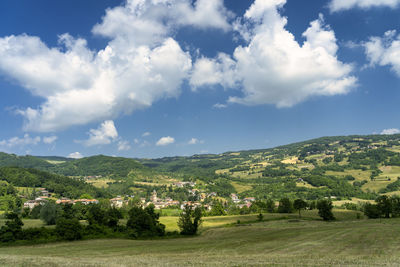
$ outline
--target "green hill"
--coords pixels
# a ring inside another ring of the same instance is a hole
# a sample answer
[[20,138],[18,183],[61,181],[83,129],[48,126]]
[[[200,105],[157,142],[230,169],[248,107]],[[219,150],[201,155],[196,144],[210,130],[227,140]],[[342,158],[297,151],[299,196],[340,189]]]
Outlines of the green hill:
[[109,195],[103,190],[97,188],[80,180],[54,174],[34,169],[29,169],[17,167],[0,167],[0,180],[5,181],[17,187],[26,187],[37,188],[41,187],[46,188],[49,192],[54,193],[60,196],[74,198],[78,198],[83,194],[87,193],[95,197],[105,197]]
[[125,194],[134,193],[146,196],[155,189],[161,194],[173,197],[180,195],[179,199],[183,199],[187,192],[177,192],[174,196],[168,187],[178,180],[197,181],[196,189],[206,193],[215,192],[220,196],[229,197],[230,193],[238,193],[240,198],[250,197],[279,199],[284,196],[292,198],[317,199],[325,197],[331,197],[339,199],[348,198],[372,199],[383,193],[393,194],[400,193],[400,181],[397,181],[400,176],[400,135],[370,135],[366,136],[354,135],[348,136],[324,137],[273,148],[202,155],[196,155],[189,157],[168,157],[157,159],[133,159],[100,155],[76,160],[54,157],[45,157],[19,156],[0,153],[0,166],[13,166],[38,169],[65,176],[101,176],[106,179],[98,183],[100,187],[105,187],[114,194]]
[[60,164],[53,165],[49,170],[55,173],[64,175],[69,176],[111,176],[119,178],[120,177],[127,177],[130,172],[132,171],[145,169],[145,167],[135,160],[133,159],[118,157],[112,157],[101,155],[97,155],[99,156],[94,156],[65,162]]
[[37,157],[27,155],[25,156],[19,156],[17,155],[0,152],[0,167],[7,166],[13,166],[27,168],[34,168],[38,169],[45,170],[53,166],[53,165],[46,161]]
[[[216,191],[220,195],[229,195],[229,191],[235,191],[243,197],[250,196],[261,198],[272,198],[276,199],[286,196],[294,198],[316,199],[324,197],[348,198],[355,197],[367,199],[373,199],[379,194],[400,190],[400,182],[396,182],[400,174],[400,135],[377,135],[361,136],[355,135],[352,136],[324,137],[307,141],[266,149],[232,152],[215,155],[197,155],[190,157],[180,157],[139,160],[142,164],[160,172],[170,172],[192,178],[202,180],[209,184],[208,189]],[[234,189],[227,187],[229,183]]]

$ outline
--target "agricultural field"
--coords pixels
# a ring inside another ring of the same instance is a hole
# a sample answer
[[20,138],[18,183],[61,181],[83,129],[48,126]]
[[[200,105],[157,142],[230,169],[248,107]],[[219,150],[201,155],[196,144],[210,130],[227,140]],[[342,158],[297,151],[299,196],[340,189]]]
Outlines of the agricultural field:
[[[145,240],[129,240],[123,239],[101,240],[89,240],[73,242],[64,242],[32,246],[17,246],[0,248],[0,266],[138,266],[282,266],[398,266],[400,262],[400,236],[398,235],[400,219],[379,220],[355,219],[355,213],[349,212],[341,213],[335,209],[335,214],[340,220],[327,223],[315,218],[313,214],[304,214],[303,220],[299,220],[295,214],[290,215],[291,219],[272,220],[266,214],[266,221],[244,223],[239,226],[232,224],[209,227],[203,227],[199,236],[184,238]],[[226,223],[235,222],[238,218],[244,222],[249,216],[239,216],[235,218],[228,218]]]

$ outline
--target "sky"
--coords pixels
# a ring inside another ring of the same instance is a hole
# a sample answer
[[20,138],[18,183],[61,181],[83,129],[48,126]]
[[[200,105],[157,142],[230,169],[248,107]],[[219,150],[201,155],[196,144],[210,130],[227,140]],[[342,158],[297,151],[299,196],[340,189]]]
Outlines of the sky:
[[100,154],[137,158],[151,158],[267,148],[324,136],[360,134],[400,134],[400,16],[400,0],[248,0],[234,1],[224,0],[59,0],[5,0],[0,3],[0,151],[22,155],[53,155],[77,158]]

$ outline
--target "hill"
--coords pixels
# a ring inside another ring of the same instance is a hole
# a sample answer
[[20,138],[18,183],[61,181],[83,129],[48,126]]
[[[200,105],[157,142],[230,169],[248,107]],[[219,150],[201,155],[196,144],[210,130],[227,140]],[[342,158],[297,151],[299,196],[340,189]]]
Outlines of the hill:
[[7,166],[12,166],[26,168],[34,168],[42,170],[50,169],[53,165],[45,160],[40,158],[28,155],[24,156],[19,156],[17,155],[0,152],[0,167]]
[[400,192],[400,135],[370,135],[366,136],[354,135],[348,136],[324,137],[274,148],[201,155],[196,155],[189,157],[168,157],[157,159],[133,159],[100,155],[81,159],[69,160],[64,158],[48,157],[18,156],[0,153],[0,166],[14,166],[37,169],[61,175],[79,177],[94,176],[102,178],[88,181],[99,187],[103,187],[113,194],[133,194],[148,198],[154,189],[161,195],[181,200],[189,198],[190,194],[184,190],[175,190],[174,183],[181,181],[196,181],[195,189],[202,193],[216,192],[218,196],[229,198],[231,193],[237,193],[240,198],[249,197],[279,199],[285,196],[291,198],[302,198],[311,200],[327,197],[342,199],[374,199],[380,194],[396,194]]
[[58,174],[69,176],[105,176],[122,177],[126,177],[131,171],[147,169],[145,167],[135,160],[133,159],[118,157],[112,157],[101,155],[83,158],[52,165],[48,170]]
[[295,198],[316,199],[324,197],[349,198],[356,197],[366,199],[372,199],[381,193],[394,192],[400,189],[400,182],[396,182],[400,174],[400,135],[373,135],[363,136],[355,135],[350,136],[324,137],[307,141],[266,149],[232,152],[215,155],[197,155],[190,157],[180,157],[139,160],[142,164],[160,172],[170,172],[183,175],[189,179],[200,180],[206,182],[209,190],[216,191],[219,195],[226,196],[233,192],[239,193],[243,197],[250,196],[278,199],[284,196]]
[[46,188],[49,192],[54,193],[61,197],[78,198],[83,194],[89,194],[95,197],[108,197],[109,195],[104,191],[84,182],[84,181],[54,174],[34,169],[29,169],[18,167],[0,167],[0,180],[11,184],[16,187],[31,188]]

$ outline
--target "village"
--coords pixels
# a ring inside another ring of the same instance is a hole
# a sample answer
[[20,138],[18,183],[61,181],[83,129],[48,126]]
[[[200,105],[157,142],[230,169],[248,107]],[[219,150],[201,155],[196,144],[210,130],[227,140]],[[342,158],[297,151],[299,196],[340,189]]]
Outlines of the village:
[[[188,192],[192,195],[198,194],[198,201],[181,201],[175,200],[169,197],[164,198],[160,198],[154,189],[149,199],[143,197],[136,199],[142,207],[146,207],[153,205],[156,210],[171,208],[177,208],[183,210],[186,205],[192,206],[194,208],[200,207],[207,211],[212,210],[212,202],[206,200],[214,199],[220,201],[224,199],[220,197],[219,198],[216,192],[205,193],[203,192],[199,193],[198,189],[188,189]],[[83,205],[99,204],[99,200],[90,198],[70,199],[65,197],[57,198],[45,188],[38,188],[37,191],[38,196],[33,199],[27,201],[23,203],[24,208],[29,208],[31,211],[35,206],[43,205],[50,200],[55,201],[56,204],[65,205],[67,204],[72,205],[79,203]],[[131,205],[135,198],[135,195],[126,195],[124,196],[117,196],[109,200],[109,206],[116,208],[122,208]],[[232,193],[229,199],[224,201],[230,201],[240,209],[244,207],[249,208],[256,199],[253,197],[248,197],[241,200],[236,193]],[[185,186],[194,187],[196,183],[190,182],[178,182],[173,185],[182,188]]]

